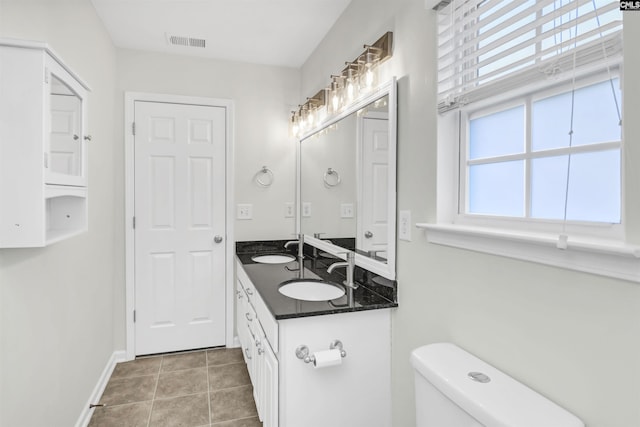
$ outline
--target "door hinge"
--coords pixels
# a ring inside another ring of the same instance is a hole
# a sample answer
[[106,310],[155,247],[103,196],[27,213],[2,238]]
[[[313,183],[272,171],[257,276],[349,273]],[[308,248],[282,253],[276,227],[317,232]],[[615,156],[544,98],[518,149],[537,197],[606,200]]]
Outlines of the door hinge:
[[133,313],[133,321],[135,324],[136,320],[136,310],[134,310]]
[[132,135],[134,135],[135,137],[136,133],[136,129],[135,122],[132,122]]
[[136,217],[134,216],[132,220],[132,224],[134,230],[136,226]]

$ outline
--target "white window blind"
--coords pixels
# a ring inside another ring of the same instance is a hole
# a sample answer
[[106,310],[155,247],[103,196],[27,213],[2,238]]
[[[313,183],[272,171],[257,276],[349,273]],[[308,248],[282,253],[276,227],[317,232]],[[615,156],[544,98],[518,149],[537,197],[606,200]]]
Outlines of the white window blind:
[[527,87],[545,86],[549,80],[557,81],[613,68],[622,63],[622,19],[618,0],[453,0],[438,12],[439,49],[438,56],[438,110],[442,112],[500,93]]

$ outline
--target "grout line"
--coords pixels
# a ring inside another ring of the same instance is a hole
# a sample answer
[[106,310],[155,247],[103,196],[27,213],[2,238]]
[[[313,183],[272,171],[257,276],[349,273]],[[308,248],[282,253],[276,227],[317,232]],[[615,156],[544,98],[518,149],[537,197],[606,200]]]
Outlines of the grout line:
[[164,356],[162,356],[161,361],[159,365],[157,374],[156,375],[156,382],[153,395],[152,404],[149,414],[147,423],[147,427],[149,427],[151,418],[155,404],[156,396],[159,380],[160,373],[162,369],[162,367],[164,360]]
[[205,365],[207,380],[207,401],[208,405],[209,425],[213,424],[212,423],[211,404],[211,388],[209,376],[209,367],[208,352],[205,352]]

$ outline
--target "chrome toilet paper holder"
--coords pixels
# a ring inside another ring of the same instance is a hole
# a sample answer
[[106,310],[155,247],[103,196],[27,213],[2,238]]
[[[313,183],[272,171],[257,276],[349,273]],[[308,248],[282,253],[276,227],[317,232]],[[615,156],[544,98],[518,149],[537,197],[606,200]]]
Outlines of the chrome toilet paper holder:
[[[299,345],[295,351],[296,357],[302,360],[306,363],[313,363],[315,360],[315,356],[312,354],[310,354],[308,346],[304,345]],[[333,340],[329,346],[329,350],[338,349],[342,358],[345,358],[347,354],[343,347],[343,343],[339,340]]]

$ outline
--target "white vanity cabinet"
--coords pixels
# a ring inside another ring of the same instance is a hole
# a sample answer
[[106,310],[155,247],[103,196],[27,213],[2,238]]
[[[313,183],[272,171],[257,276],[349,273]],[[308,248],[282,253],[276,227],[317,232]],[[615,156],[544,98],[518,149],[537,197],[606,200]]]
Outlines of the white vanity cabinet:
[[[269,313],[263,301],[239,263],[237,267],[237,279],[236,294],[237,298],[236,313],[236,323],[237,333],[253,386],[253,391],[260,420],[263,422],[263,427],[278,427],[278,362],[273,348],[277,349],[277,322]],[[275,342],[275,347],[271,347]]]
[[[390,308],[290,318],[276,320],[239,262],[236,267],[238,296],[237,315],[237,332],[243,348],[251,375],[257,408],[264,427],[317,427],[336,426],[340,427],[391,426],[391,410],[390,349],[391,343]],[[317,368],[297,357],[296,350],[301,346],[307,346],[311,354],[329,349],[333,340],[341,340],[346,354],[339,365]],[[247,314],[257,316],[252,322],[247,322]]]
[[62,62],[58,56],[43,43],[4,39],[0,39],[0,62],[2,69],[0,75],[0,201],[0,248],[42,247],[87,230],[87,142],[90,138],[86,131],[88,86]]

